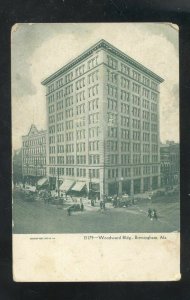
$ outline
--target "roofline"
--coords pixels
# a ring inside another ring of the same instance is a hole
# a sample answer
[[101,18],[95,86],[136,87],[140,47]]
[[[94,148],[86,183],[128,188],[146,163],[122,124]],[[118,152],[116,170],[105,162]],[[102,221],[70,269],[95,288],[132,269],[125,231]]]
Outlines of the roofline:
[[28,129],[28,134],[22,135],[22,138],[29,137],[29,134],[31,130],[32,126],[36,126],[35,127],[37,131],[38,132],[34,135],[32,135],[32,137],[42,134],[47,134],[47,129],[38,130],[37,126],[33,123],[30,125],[29,131]]
[[[34,137],[38,136],[42,134],[46,135],[47,134],[47,130],[43,130],[45,131],[41,131],[36,134],[33,134],[32,137]],[[29,133],[25,135],[22,135],[22,138],[29,137],[30,137],[29,134]]]
[[113,54],[115,54],[119,56],[125,60],[132,65],[140,69],[147,74],[155,79],[159,82],[161,83],[165,80],[159,76],[155,73],[150,70],[123,52],[114,46],[103,39],[101,39],[101,40],[83,52],[78,56],[59,69],[41,82],[42,86],[47,84],[57,77],[68,70],[76,64],[81,61],[88,56],[92,54],[92,53],[100,48],[107,50]]

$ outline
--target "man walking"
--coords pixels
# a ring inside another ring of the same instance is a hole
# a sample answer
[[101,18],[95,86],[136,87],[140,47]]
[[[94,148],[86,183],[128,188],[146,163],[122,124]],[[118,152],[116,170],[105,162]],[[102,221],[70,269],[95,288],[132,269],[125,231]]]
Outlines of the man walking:
[[152,211],[149,207],[148,212],[148,216],[151,220],[152,215]]

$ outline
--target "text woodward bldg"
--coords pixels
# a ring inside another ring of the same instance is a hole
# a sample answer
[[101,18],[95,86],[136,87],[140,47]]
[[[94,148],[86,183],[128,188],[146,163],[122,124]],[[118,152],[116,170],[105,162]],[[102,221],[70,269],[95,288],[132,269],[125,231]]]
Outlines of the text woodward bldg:
[[104,40],[103,39],[42,82],[46,87],[47,110],[48,120],[48,175],[51,182],[58,178],[63,181],[62,188],[66,190],[70,188],[78,191],[86,185],[87,190],[94,191],[100,191],[100,194],[109,194],[125,192],[131,194],[157,188],[160,184],[159,111],[159,84],[164,80]]

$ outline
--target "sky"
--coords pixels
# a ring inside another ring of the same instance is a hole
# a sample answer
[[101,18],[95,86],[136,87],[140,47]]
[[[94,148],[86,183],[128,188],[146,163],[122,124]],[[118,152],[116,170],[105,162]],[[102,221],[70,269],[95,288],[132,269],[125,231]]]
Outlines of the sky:
[[46,129],[45,87],[41,85],[41,81],[63,66],[71,60],[101,39],[104,39],[163,78],[164,82],[161,84],[160,93],[160,138],[162,143],[168,140],[173,140],[179,143],[179,60],[178,37],[178,28],[174,24],[158,23],[85,23],[40,24],[36,23],[34,24],[27,23],[23,24],[15,24],[12,29],[11,38],[12,100],[12,139],[13,149],[17,149],[21,147],[21,136],[27,134],[32,123],[35,123],[38,129]]

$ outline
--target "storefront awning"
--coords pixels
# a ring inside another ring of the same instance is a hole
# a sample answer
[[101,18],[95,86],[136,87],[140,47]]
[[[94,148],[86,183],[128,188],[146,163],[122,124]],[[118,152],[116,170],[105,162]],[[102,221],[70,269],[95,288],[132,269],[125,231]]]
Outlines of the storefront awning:
[[48,183],[48,179],[44,177],[44,178],[39,179],[37,183],[38,186],[42,186]]
[[61,185],[59,188],[60,191],[62,191],[66,192],[73,186],[74,182],[75,181],[69,180],[65,180]]
[[77,183],[73,186],[72,190],[75,191],[80,191],[84,188],[85,184],[85,182],[75,182]]

